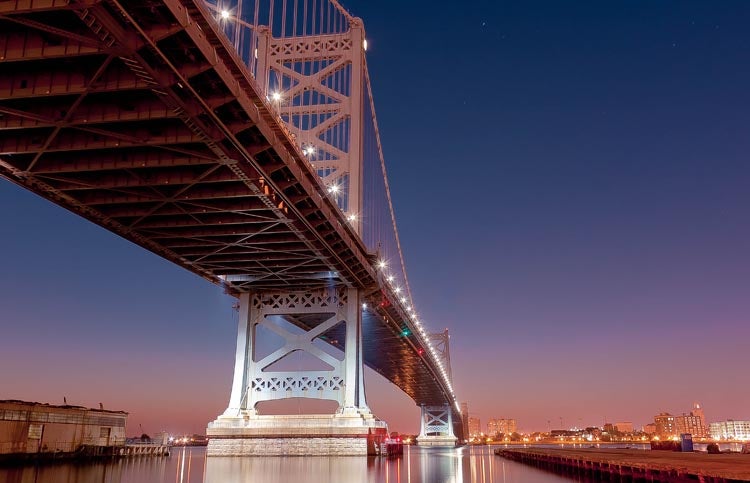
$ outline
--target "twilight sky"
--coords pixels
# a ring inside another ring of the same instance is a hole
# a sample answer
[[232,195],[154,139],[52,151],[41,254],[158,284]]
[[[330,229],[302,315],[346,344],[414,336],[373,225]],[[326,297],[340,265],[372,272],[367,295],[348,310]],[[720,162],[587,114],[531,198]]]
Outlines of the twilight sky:
[[[450,327],[454,384],[460,399],[484,422],[491,417],[513,417],[527,431],[558,427],[628,420],[640,426],[661,410],[681,413],[700,400],[709,419],[750,419],[750,377],[747,373],[750,333],[750,68],[750,3],[743,1],[482,1],[463,7],[461,2],[351,0],[343,4],[366,22],[369,64],[394,203],[415,302],[427,325],[437,331]],[[0,397],[97,406],[130,411],[129,433],[160,430],[200,432],[227,405],[237,325],[231,299],[203,280],[7,182],[0,182]],[[397,431],[417,432],[419,411],[403,393],[370,372],[368,397],[373,410]]]

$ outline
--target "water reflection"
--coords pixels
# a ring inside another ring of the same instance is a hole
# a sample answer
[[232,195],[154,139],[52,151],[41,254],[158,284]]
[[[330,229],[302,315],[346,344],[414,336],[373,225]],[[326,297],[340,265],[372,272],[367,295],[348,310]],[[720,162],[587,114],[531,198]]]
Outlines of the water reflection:
[[525,481],[550,482],[572,481],[565,478],[502,459],[494,455],[494,449],[486,446],[465,447],[456,449],[434,448],[421,448],[407,445],[403,456],[398,458],[314,457],[241,458],[208,458],[206,464],[205,483],[243,483],[251,481],[260,481],[272,483],[292,481],[303,481],[312,483],[325,482],[448,483],[517,483]]
[[174,448],[170,457],[139,457],[87,464],[65,463],[39,467],[0,468],[0,483],[17,483],[242,483],[261,482],[268,483],[298,481],[313,483],[321,482],[452,483],[516,483],[532,481],[542,483],[577,481],[503,459],[493,454],[497,447],[471,446],[453,449],[407,446],[403,456],[394,458],[326,457],[249,457],[205,458],[205,448]]

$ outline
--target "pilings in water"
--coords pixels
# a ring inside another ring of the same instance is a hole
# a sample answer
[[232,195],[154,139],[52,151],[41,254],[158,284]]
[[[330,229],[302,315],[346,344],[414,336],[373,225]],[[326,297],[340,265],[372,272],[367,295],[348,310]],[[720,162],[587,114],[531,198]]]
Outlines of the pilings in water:
[[654,452],[642,450],[551,449],[523,448],[521,449],[499,449],[494,453],[505,458],[558,473],[590,478],[595,481],[646,482],[657,482],[674,483],[691,481],[705,483],[724,483],[745,482],[750,480],[750,456],[738,454],[711,455],[700,453],[676,453]]
[[168,445],[146,444],[130,444],[117,448],[117,456],[129,457],[134,456],[170,456],[170,448]]
[[145,444],[135,444],[133,445],[101,446],[89,445],[81,445],[73,451],[64,451],[29,453],[14,453],[0,454],[0,466],[9,466],[52,463],[63,461],[88,461],[126,457],[158,457],[171,455],[169,445]]

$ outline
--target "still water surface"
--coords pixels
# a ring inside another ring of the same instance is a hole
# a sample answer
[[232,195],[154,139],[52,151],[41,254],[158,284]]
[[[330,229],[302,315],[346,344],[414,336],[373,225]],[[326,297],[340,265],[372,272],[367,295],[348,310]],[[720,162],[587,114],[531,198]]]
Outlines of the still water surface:
[[[247,457],[243,458],[205,457],[205,447],[173,448],[170,457],[145,457],[114,460],[110,462],[79,464],[68,463],[42,467],[0,468],[0,483],[270,483],[302,482],[309,483],[345,483],[368,482],[405,483],[545,483],[579,481],[560,476],[504,459],[493,454],[496,448],[501,446],[469,446],[455,449],[406,447],[403,456],[395,458],[333,457]],[[738,450],[740,445],[723,445],[722,449]],[[647,449],[647,445],[629,445],[633,449]],[[703,445],[697,445],[696,449],[705,449]],[[601,446],[622,447],[614,444]]]
[[537,483],[568,482],[572,480],[503,459],[493,454],[494,447],[476,446],[453,449],[423,448],[407,446],[402,457],[394,458],[327,457],[249,457],[243,458],[205,457],[205,448],[174,448],[170,457],[139,458],[121,459],[106,463],[64,464],[50,466],[0,469],[0,483],[248,483],[252,482],[273,483],[291,482],[320,483],[382,482],[391,483],[457,483],[461,482],[498,483],[530,482]]

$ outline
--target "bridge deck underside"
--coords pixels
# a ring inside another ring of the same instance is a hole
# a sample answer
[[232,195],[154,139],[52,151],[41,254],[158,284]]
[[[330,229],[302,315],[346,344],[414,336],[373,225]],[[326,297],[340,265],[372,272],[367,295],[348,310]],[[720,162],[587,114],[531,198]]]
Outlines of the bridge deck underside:
[[435,404],[448,400],[429,361],[417,356],[414,338],[397,337],[406,316],[381,293],[370,255],[321,186],[314,171],[259,92],[254,81],[202,9],[193,1],[163,0],[82,1],[38,0],[0,2],[0,175],[235,293],[248,290],[307,290],[339,284],[362,288],[378,311],[377,322],[365,323],[365,362],[399,386],[418,403]]

